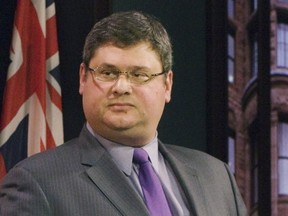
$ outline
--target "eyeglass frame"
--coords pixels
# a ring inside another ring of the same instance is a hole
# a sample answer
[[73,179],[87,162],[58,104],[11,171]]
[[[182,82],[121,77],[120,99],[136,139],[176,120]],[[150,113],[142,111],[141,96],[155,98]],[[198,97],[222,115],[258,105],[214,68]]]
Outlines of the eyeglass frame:
[[131,83],[135,84],[139,84],[139,85],[148,83],[156,77],[162,75],[167,74],[166,70],[159,73],[149,74],[141,72],[144,74],[148,77],[148,79],[142,82],[135,82],[131,81],[130,76],[131,78],[131,72],[134,72],[132,71],[121,71],[120,69],[116,68],[115,68],[118,73],[117,77],[115,79],[109,80],[104,80],[100,79],[94,75],[97,73],[97,69],[102,68],[103,68],[102,66],[98,66],[94,68],[88,67],[90,66],[85,65],[87,70],[90,71],[94,81],[98,80],[104,82],[114,82],[118,80],[120,76],[121,75],[125,75],[127,80]]

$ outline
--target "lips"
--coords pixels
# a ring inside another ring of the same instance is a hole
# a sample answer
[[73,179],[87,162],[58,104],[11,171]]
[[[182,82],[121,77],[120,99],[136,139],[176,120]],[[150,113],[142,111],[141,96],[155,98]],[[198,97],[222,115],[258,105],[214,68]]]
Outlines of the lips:
[[115,103],[112,103],[107,106],[113,110],[118,111],[123,111],[121,110],[125,111],[133,107],[134,107],[134,105],[130,103],[126,103],[119,102]]

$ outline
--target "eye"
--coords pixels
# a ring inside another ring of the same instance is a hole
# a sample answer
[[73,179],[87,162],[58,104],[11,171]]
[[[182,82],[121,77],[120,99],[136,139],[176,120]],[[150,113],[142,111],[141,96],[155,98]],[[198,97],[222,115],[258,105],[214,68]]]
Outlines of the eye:
[[98,76],[103,79],[114,79],[118,77],[119,73],[120,72],[114,69],[108,68],[101,68],[98,72]]
[[140,71],[134,71],[130,72],[130,74],[131,78],[137,80],[142,81],[146,81],[150,78],[148,74],[144,72]]

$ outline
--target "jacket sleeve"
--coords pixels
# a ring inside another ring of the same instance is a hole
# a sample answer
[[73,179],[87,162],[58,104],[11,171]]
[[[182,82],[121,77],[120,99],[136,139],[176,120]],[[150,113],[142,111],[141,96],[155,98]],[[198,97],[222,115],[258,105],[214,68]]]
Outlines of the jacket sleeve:
[[235,204],[236,206],[237,216],[248,216],[248,213],[245,205],[241,195],[238,189],[238,187],[235,180],[234,176],[230,171],[228,165],[225,164],[226,169],[229,176],[232,188],[234,195]]
[[49,204],[41,188],[34,177],[27,171],[25,169],[17,167],[9,171],[9,173],[5,176],[0,184],[0,216],[20,216],[18,215],[26,216],[34,215],[48,216],[52,215],[51,210],[49,207]]

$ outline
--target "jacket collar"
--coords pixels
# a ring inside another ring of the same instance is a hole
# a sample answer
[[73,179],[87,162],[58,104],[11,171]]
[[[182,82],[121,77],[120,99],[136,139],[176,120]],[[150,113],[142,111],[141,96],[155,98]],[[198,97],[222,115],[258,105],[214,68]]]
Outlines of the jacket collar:
[[[117,166],[112,159],[110,155],[102,146],[93,135],[89,132],[85,126],[84,127],[80,135],[81,151],[81,158],[82,164],[88,166],[86,171],[89,177],[94,183],[120,212],[125,215],[149,216],[149,213],[142,199],[133,188],[132,184],[127,179],[125,175]],[[205,198],[201,184],[198,178],[197,171],[173,156],[169,150],[165,147],[163,143],[159,141],[159,149],[165,159],[170,165],[179,183],[182,188],[187,199],[191,215],[200,216],[207,215],[207,211],[205,207]],[[117,188],[113,186],[117,184]]]
[[89,177],[92,181],[102,192],[118,210],[123,215],[130,215],[149,216],[148,211],[142,199],[133,188],[133,187],[123,172],[119,170],[119,169],[112,159],[108,152],[104,149],[94,136],[89,132],[85,126],[84,127],[80,135],[81,155],[81,163],[87,167],[86,172]]
[[190,209],[191,215],[200,216],[208,215],[207,208],[206,210],[205,203],[205,198],[203,190],[203,187],[200,182],[198,178],[197,170],[193,169],[195,168],[190,167],[188,163],[186,164],[179,160],[178,158],[174,157],[161,141],[159,141],[159,149],[165,159],[166,160],[167,160],[171,167],[180,185],[181,186],[186,197],[188,202],[188,208]]

